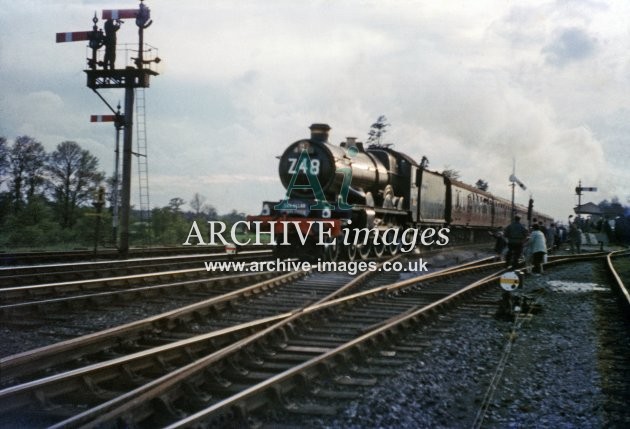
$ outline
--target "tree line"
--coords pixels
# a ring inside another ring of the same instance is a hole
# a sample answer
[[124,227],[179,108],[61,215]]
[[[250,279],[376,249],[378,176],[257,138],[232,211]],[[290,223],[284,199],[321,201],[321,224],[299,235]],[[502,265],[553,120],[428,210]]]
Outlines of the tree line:
[[84,243],[88,227],[83,219],[85,208],[93,202],[98,188],[104,180],[106,174],[98,169],[98,159],[88,151],[81,148],[77,142],[65,141],[57,145],[53,153],[47,153],[42,143],[29,136],[20,136],[15,139],[11,145],[5,137],[0,137],[0,223],[2,227],[0,247],[27,246],[43,246],[52,242],[76,241]]
[[[114,180],[99,169],[99,159],[74,141],[65,141],[57,145],[54,151],[48,153],[40,141],[28,136],[19,136],[12,143],[6,137],[0,137],[0,250],[9,251],[36,249],[57,249],[90,248],[95,244],[112,247],[116,243],[112,221]],[[234,211],[220,217],[214,207],[205,203],[205,197],[195,193],[189,204],[193,211],[183,211],[184,199],[177,197],[172,199],[166,207],[152,208],[150,225],[143,225],[138,212],[132,208],[130,223],[131,244],[179,245],[187,236],[191,221],[221,220],[230,223],[243,219],[245,215]],[[98,189],[103,187],[106,202],[104,211],[97,213]],[[100,222],[100,236],[96,236],[96,222]]]

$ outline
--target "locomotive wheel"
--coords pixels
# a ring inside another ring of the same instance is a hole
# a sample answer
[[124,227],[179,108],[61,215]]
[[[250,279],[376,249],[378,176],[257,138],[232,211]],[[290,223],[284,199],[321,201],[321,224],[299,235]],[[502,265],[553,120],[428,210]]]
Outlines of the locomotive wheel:
[[378,237],[378,244],[374,245],[372,245],[373,252],[375,256],[379,258],[383,256],[386,250],[386,247],[382,240],[383,236],[379,236],[381,237]]
[[343,246],[338,243],[341,237],[337,237],[336,241],[333,245],[333,238],[328,239],[324,245],[323,256],[325,261],[330,261],[335,262],[339,259],[340,253],[340,248]]
[[387,236],[387,242],[392,244],[390,244],[386,245],[388,253],[393,256],[399,253],[401,246],[401,242],[399,237],[398,236],[396,240],[393,240],[394,234],[396,234],[392,231],[388,231]]
[[347,245],[344,245],[344,250],[346,259],[349,261],[354,261],[357,257],[357,252],[358,248],[357,247],[354,243],[351,243]]
[[362,245],[358,247],[358,250],[360,258],[364,260],[368,258],[370,255],[372,248],[373,247],[371,242],[367,242],[369,243]]
[[388,250],[390,255],[394,256],[398,254],[401,246],[400,247],[400,243],[395,243],[390,245]]

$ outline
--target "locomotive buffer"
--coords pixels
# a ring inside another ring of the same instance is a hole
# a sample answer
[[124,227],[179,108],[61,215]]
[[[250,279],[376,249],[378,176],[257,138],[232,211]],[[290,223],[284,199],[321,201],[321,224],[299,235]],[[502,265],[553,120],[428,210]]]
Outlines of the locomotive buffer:
[[[97,90],[102,89],[111,89],[120,88],[125,90],[123,129],[122,174],[119,256],[123,258],[128,257],[129,245],[129,232],[132,150],[133,113],[135,88],[149,88],[150,78],[159,74],[148,67],[152,63],[160,63],[160,58],[145,59],[144,50],[143,31],[152,24],[149,8],[141,1],[138,9],[103,10],[101,18],[108,21],[105,25],[106,29],[116,21],[114,33],[122,23],[121,19],[134,19],[137,26],[139,38],[137,56],[134,60],[135,67],[129,66],[122,69],[116,69],[113,61],[109,61],[107,49],[113,49],[115,59],[115,35],[114,46],[106,46],[112,41],[95,25],[98,21],[96,14],[92,20],[94,24],[92,31],[87,31],[67,33],[57,33],[57,42],[63,42],[87,40],[92,51],[92,57],[87,59],[88,67],[85,71],[87,75],[87,86],[95,92],[113,113],[117,113]],[[104,45],[106,45],[105,61],[97,61],[97,52]]]

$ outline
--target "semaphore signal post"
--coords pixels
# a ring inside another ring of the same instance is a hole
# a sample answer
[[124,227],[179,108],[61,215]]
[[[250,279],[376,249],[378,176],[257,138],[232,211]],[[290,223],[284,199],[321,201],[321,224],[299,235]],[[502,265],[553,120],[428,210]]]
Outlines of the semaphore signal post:
[[112,209],[112,243],[117,244],[118,236],[119,215],[120,197],[119,199],[120,179],[119,167],[120,163],[120,132],[124,126],[124,117],[120,111],[120,103],[118,103],[116,115],[91,115],[90,120],[92,122],[113,122],[116,130],[115,145],[115,157],[112,196],[111,195]]
[[[91,50],[91,55],[87,60],[87,86],[95,92],[111,111],[114,116],[119,115],[98,91],[102,89],[114,89],[119,88],[125,90],[124,105],[124,113],[121,121],[114,121],[116,127],[123,130],[122,173],[119,255],[123,258],[128,257],[132,156],[132,143],[134,96],[136,88],[149,88],[150,77],[159,75],[151,67],[161,61],[157,55],[150,57],[156,49],[148,49],[144,43],[144,30],[151,25],[150,10],[141,0],[138,9],[103,10],[101,18],[106,21],[102,30],[97,27],[98,19],[94,14],[92,30],[66,33],[57,33],[56,38],[57,43],[75,41],[88,41],[88,46]],[[122,67],[116,67],[116,33],[123,23],[122,19],[134,19],[138,30],[138,47],[133,58],[124,58],[133,61]],[[101,47],[105,47],[104,55],[100,55]]]

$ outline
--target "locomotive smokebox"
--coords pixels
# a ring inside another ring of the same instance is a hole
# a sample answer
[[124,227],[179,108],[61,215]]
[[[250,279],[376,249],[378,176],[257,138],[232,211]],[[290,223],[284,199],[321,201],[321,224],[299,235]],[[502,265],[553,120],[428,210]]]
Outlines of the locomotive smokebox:
[[[312,131],[310,139],[299,140],[290,145],[280,158],[279,167],[279,175],[283,185],[287,190],[291,184],[290,197],[312,199],[317,197],[314,192],[312,177],[315,176],[328,201],[335,203],[338,199],[346,178],[344,171],[351,169],[351,181],[347,202],[351,204],[364,204],[366,191],[376,195],[388,184],[388,171],[377,158],[361,150],[360,143],[351,138],[350,143],[346,142],[346,146],[335,146],[328,142],[330,126],[322,123],[314,123],[308,128]],[[350,146],[358,150],[349,151]],[[307,154],[308,159],[301,158]]]
[[331,128],[329,125],[322,123],[313,123],[309,128],[311,132],[311,139],[324,142],[328,142],[329,132]]

